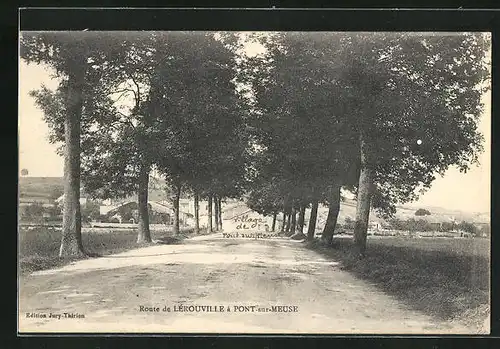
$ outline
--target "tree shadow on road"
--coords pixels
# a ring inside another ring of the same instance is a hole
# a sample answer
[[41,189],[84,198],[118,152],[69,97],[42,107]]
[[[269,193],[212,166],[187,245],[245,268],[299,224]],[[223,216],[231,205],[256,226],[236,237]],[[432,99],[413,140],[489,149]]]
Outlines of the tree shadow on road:
[[[315,241],[305,244],[309,248],[315,250],[325,257],[340,262],[340,268],[353,274],[357,277],[369,282],[413,309],[442,320],[456,320],[466,322],[470,326],[479,326],[484,322],[485,311],[489,311],[489,272],[490,268],[488,252],[481,251],[470,239],[465,247],[457,249],[461,242],[444,242],[447,248],[436,248],[441,242],[427,242],[396,240],[369,240],[365,258],[360,259],[350,239],[335,239],[333,246],[327,247]],[[483,240],[479,244],[485,244]]]
[[188,237],[184,235],[181,235],[177,236],[164,236],[155,240],[154,242],[157,244],[166,244],[170,245],[174,244],[178,244],[182,243],[183,240],[187,238]]

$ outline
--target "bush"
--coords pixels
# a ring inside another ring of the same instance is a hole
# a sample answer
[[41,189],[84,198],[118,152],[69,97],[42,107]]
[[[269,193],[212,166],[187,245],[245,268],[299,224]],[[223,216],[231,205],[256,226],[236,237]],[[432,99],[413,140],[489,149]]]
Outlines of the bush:
[[109,217],[106,215],[99,215],[98,220],[99,222],[103,222],[104,223],[108,222]]
[[82,221],[85,222],[89,222],[94,220],[98,220],[100,217],[100,207],[98,203],[91,201],[87,201],[87,203],[82,207],[81,212]]
[[24,212],[22,214],[21,218],[28,221],[34,221],[41,220],[45,211],[45,210],[42,203],[37,202],[33,202],[25,208]]
[[430,231],[434,230],[433,226],[430,223],[423,219],[416,220],[412,219],[408,220],[409,229],[407,229],[413,232],[423,232]]
[[446,232],[454,230],[454,224],[450,222],[442,222],[441,226],[441,230],[442,232]]
[[150,223],[155,224],[169,224],[170,222],[170,215],[167,213],[161,213],[150,210],[149,215],[150,219]]
[[417,220],[412,218],[405,221],[395,218],[390,221],[390,227],[395,230],[407,231],[414,232],[425,232],[434,230],[434,226],[430,223],[423,219],[419,219]]
[[346,230],[354,230],[355,222],[350,217],[346,217],[345,220],[343,227]]
[[457,228],[464,231],[474,235],[478,235],[478,230],[474,224],[467,222],[463,221],[457,225]]
[[44,208],[46,214],[47,213],[52,218],[56,218],[62,215],[62,211],[60,207],[56,204],[52,205],[54,206]]
[[491,227],[488,223],[487,225],[483,225],[479,228],[478,229],[478,233],[482,236],[490,237],[491,235]]

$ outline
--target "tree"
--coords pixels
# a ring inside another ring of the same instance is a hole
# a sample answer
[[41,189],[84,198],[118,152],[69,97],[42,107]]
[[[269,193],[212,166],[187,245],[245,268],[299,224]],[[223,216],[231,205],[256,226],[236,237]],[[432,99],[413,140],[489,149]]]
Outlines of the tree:
[[64,169],[65,175],[64,192],[65,198],[64,202],[62,236],[59,256],[84,254],[81,236],[81,220],[79,199],[80,189],[80,128],[85,78],[87,72],[89,55],[91,50],[91,43],[88,37],[80,35],[75,35],[48,33],[23,33],[20,44],[20,57],[30,63],[45,63],[53,68],[61,79],[60,87],[64,92],[64,134],[65,146]]
[[315,233],[316,227],[317,215],[319,203],[317,199],[315,199],[312,204],[310,215],[308,228],[307,237],[308,240],[313,240]]
[[215,229],[220,229],[222,199],[230,197],[240,197],[246,185],[247,139],[245,128],[245,108],[237,92],[235,81],[235,54],[225,41],[213,33],[181,33],[164,37],[171,54],[170,59],[167,54],[164,68],[158,70],[154,86],[158,89],[158,98],[150,103],[156,121],[154,131],[155,164],[165,178],[176,186],[180,185],[195,196],[209,198],[209,216],[215,215]]
[[249,208],[265,216],[273,215],[273,218],[282,208],[282,199],[280,198],[281,194],[275,182],[265,180],[264,178],[255,178],[252,184],[252,187],[246,196],[246,203]]
[[297,211],[296,206],[292,204],[292,207],[290,215],[291,215],[291,221],[289,231],[289,235],[291,236],[295,233],[297,221]]
[[173,205],[174,216],[173,229],[173,234],[178,235],[180,231],[180,221],[179,212],[180,214],[179,202],[181,194],[181,184],[176,184],[175,186],[174,184],[173,196],[171,197],[171,201]]
[[[84,181],[88,190],[96,195],[113,196],[126,196],[138,182],[130,179],[136,174],[130,175],[130,168],[136,168],[137,162],[131,161],[135,152],[126,152],[132,149],[129,136],[138,134],[134,124],[134,116],[138,116],[138,97],[130,115],[122,114],[113,103],[128,91],[139,97],[139,85],[131,73],[140,71],[143,76],[148,76],[151,66],[146,65],[148,52],[140,43],[148,45],[149,41],[137,34],[98,32],[72,33],[24,33],[21,42],[21,57],[28,62],[43,63],[48,65],[56,71],[55,77],[62,79],[58,89],[54,93],[44,87],[32,94],[43,111],[52,131],[50,138],[53,143],[63,141],[66,160],[65,171],[66,184],[65,193],[64,228],[60,254],[82,254],[81,237],[81,218],[78,198],[81,166]],[[148,222],[144,221],[140,226],[138,239],[150,240]],[[141,201],[147,203],[147,177],[142,183],[143,192],[146,185],[146,200]],[[114,93],[123,93],[117,98],[111,98]],[[130,89],[130,83],[138,89]],[[126,139],[124,144],[118,140]],[[139,53],[146,55],[141,58]]]
[[214,215],[215,221],[215,230],[218,231],[220,230],[220,225],[219,218],[220,220],[219,209],[219,203],[218,199],[216,195],[213,196],[213,197],[215,213]]
[[[270,131],[261,133],[261,140],[266,151],[286,160],[297,153],[294,147],[295,142],[311,154],[310,139],[321,139],[322,131],[332,134],[345,136],[346,143],[338,148],[339,152],[318,152],[333,155],[326,161],[315,161],[320,164],[337,164],[329,169],[330,179],[325,183],[351,187],[358,197],[354,239],[361,255],[365,252],[370,206],[375,207],[380,215],[389,217],[395,213],[395,204],[415,200],[418,196],[417,191],[429,188],[437,173],[442,174],[450,166],[455,165],[464,171],[477,160],[477,155],[481,148],[481,136],[477,131],[477,119],[482,110],[480,100],[488,73],[484,63],[486,40],[482,34],[461,33],[451,36],[413,33],[347,34],[290,34],[267,35],[263,41],[271,54],[260,62],[261,69],[254,69],[256,98],[262,111],[255,118]],[[300,170],[307,167],[306,162],[296,166],[292,161],[284,161],[284,165],[293,164],[293,177],[300,178]],[[313,132],[307,137],[297,137],[297,129]],[[307,115],[307,126],[301,127],[299,115]],[[301,65],[305,60],[309,75],[302,73]],[[342,166],[335,162],[347,156],[349,160]],[[328,114],[322,113],[318,105],[327,106]],[[358,174],[356,182],[344,173]],[[329,149],[333,150],[331,138],[326,138]],[[328,127],[327,119],[336,124],[336,128]],[[307,86],[311,80],[316,85],[309,90]],[[300,48],[300,57],[294,54],[296,47]],[[295,67],[292,75],[285,67]],[[340,176],[332,175],[341,167]],[[338,202],[333,196],[331,201]],[[297,182],[291,186],[297,188]]]
[[[105,88],[94,101],[93,107],[109,115],[100,125],[99,132],[95,132],[88,139],[88,146],[83,149],[88,163],[84,168],[84,181],[90,191],[103,198],[122,198],[132,194],[137,194],[138,210],[138,232],[137,243],[151,242],[151,235],[149,227],[148,192],[152,161],[149,155],[152,151],[149,139],[153,122],[152,113],[145,106],[155,91],[151,81],[160,62],[156,58],[155,54],[157,50],[156,35],[151,32],[118,35],[122,40],[122,44],[116,49],[119,53],[111,64],[101,65],[100,77],[107,76]],[[103,96],[107,96],[108,103],[105,103],[98,108],[97,100]],[[94,154],[96,149],[100,149],[99,155]]]
[[222,200],[220,197],[218,200],[218,204],[219,208],[218,210],[219,214],[219,218],[220,230],[224,229],[223,228],[222,222],[223,224],[222,217]]
[[478,228],[480,236],[484,236],[489,238],[491,235],[491,228],[490,224],[486,224],[484,225],[480,225],[480,227]]
[[415,212],[415,216],[420,216],[431,215],[430,211],[429,211],[425,209],[419,209]]
[[213,209],[212,195],[209,195],[208,198],[208,204],[207,208],[208,212],[208,232],[211,233],[213,232],[213,223],[212,216],[213,212],[212,207]]
[[411,232],[424,232],[433,230],[433,229],[432,225],[425,220],[423,219],[419,219],[417,220],[412,218],[410,219],[409,219],[405,222],[407,227],[405,230],[407,230]]
[[297,224],[297,233],[301,234],[299,235],[304,235],[303,233],[303,229],[305,221],[305,216],[306,204],[305,206],[304,204],[300,206],[299,212],[299,216]]
[[[339,211],[340,189],[343,185],[353,185],[354,180],[352,174],[356,169],[356,144],[351,146],[352,127],[342,119],[336,117],[342,110],[342,86],[331,78],[330,66],[323,58],[322,46],[317,44],[310,34],[287,33],[266,36],[259,38],[267,50],[267,54],[249,61],[247,70],[255,97],[253,118],[251,120],[255,139],[261,149],[258,154],[268,158],[267,164],[257,166],[257,172],[272,173],[273,180],[280,182],[284,189],[282,195],[295,204],[290,206],[290,210],[296,210],[301,206],[317,201],[328,202],[330,207],[329,222],[322,235],[325,241],[331,240]],[[292,213],[290,225],[294,226],[294,214]],[[315,228],[315,220],[311,227]]]
[[194,194],[194,199],[195,223],[194,232],[195,234],[199,234],[200,231],[199,226],[199,197],[197,193]]
[[329,209],[327,217],[322,235],[322,240],[328,244],[331,244],[337,223],[338,217],[340,210],[340,198],[341,194],[340,191],[341,187],[338,185],[336,185],[329,190],[331,191],[329,205]]
[[478,230],[474,224],[469,222],[463,221],[457,225],[458,230],[462,230],[475,236],[477,235],[479,231]]
[[[325,56],[331,63],[332,71],[344,87],[344,117],[349,115],[358,144],[361,168],[357,188],[357,212],[354,240],[362,256],[366,247],[366,236],[371,202],[383,214],[391,216],[395,210],[395,204],[413,200],[418,197],[417,190],[429,188],[437,173],[442,174],[450,166],[454,165],[464,172],[477,160],[477,155],[481,148],[482,137],[477,131],[477,120],[482,110],[480,100],[488,73],[485,65],[486,41],[482,34],[461,33],[452,36],[411,33],[391,33],[369,34],[343,34],[341,45],[332,46]],[[345,72],[338,75],[340,65]]]
[[[417,196],[411,195],[420,185],[428,189],[436,173],[443,174],[448,167],[454,165],[464,172],[473,164],[477,163],[477,157],[482,148],[482,137],[477,128],[477,121],[482,112],[481,95],[485,90],[482,86],[486,81],[488,75],[484,60],[486,52],[485,41],[481,34],[464,34],[451,37],[434,37],[410,36],[395,39],[404,52],[395,56],[399,64],[390,64],[398,69],[394,82],[397,78],[398,93],[390,100],[404,101],[403,105],[391,109],[399,114],[401,106],[407,112],[403,114],[407,122],[396,126],[404,145],[403,150],[395,160],[400,173],[405,172],[405,182],[398,181],[397,190],[392,191],[393,202],[403,202],[411,200]],[[378,163],[377,171],[394,184],[395,179],[388,176],[388,167],[392,169],[396,166],[385,163]],[[374,179],[383,183],[382,176],[378,174]],[[385,183],[378,186],[386,189],[391,187]],[[416,143],[415,138],[422,140],[422,146]],[[377,145],[369,149],[382,148]],[[413,75],[407,76],[412,71]]]
[[[131,33],[88,33],[89,39],[98,46],[89,62],[91,69],[87,70],[81,121],[81,167],[82,179],[89,193],[98,198],[124,198],[134,193],[138,195],[139,212],[138,219],[138,242],[151,242],[149,227],[149,216],[147,207],[149,178],[152,164],[148,156],[151,151],[149,139],[152,125],[151,113],[143,107],[155,90],[150,88],[152,77],[159,64],[153,57],[157,49],[155,32]],[[61,85],[55,93],[43,87],[32,94],[45,113],[45,117],[52,129],[51,140],[55,142],[63,140],[63,131],[60,126],[65,114],[64,89]]]
[[274,232],[276,228],[277,213],[274,213],[273,216],[271,231]]

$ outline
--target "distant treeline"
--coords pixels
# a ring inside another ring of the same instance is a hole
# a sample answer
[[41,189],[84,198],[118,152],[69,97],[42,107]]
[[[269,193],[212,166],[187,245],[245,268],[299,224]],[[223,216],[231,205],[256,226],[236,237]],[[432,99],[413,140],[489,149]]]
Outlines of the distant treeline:
[[[412,218],[404,220],[396,218],[393,218],[381,226],[382,229],[388,229],[413,232],[440,232],[463,231],[478,236],[490,236],[491,232],[491,228],[489,224],[475,224],[471,222],[463,221],[459,223],[455,222],[439,222],[433,223],[429,222],[424,219],[416,219]],[[354,230],[355,221],[347,217],[345,223],[341,225],[343,230]]]

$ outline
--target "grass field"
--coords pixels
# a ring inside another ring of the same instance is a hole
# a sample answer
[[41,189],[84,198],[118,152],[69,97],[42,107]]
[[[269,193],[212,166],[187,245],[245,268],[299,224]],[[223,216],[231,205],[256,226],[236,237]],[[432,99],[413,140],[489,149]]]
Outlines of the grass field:
[[438,318],[465,323],[469,326],[480,329],[489,311],[490,265],[490,241],[486,239],[425,238],[415,239],[392,237],[368,238],[366,257],[361,260],[355,251],[351,239],[343,238],[335,239],[332,247],[326,247],[316,242],[309,243],[308,247],[316,250],[325,256],[340,262],[343,269],[352,273],[358,277],[368,281],[412,308]]
[[[35,271],[53,268],[62,266],[78,259],[66,257],[62,258],[58,257],[61,238],[61,231],[48,227],[36,228],[38,229],[29,230],[21,228],[19,232],[19,271],[21,275]],[[113,254],[141,247],[136,241],[138,232],[134,229],[121,230],[115,229],[96,229],[91,231],[82,233],[83,246],[90,255],[96,256]],[[153,240],[157,240],[161,243],[174,243],[192,234],[192,230],[181,230],[181,234],[174,238],[170,230],[156,231],[151,231]]]

